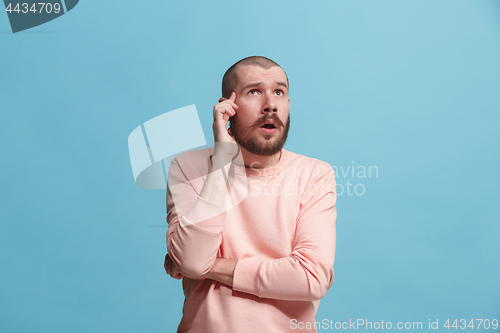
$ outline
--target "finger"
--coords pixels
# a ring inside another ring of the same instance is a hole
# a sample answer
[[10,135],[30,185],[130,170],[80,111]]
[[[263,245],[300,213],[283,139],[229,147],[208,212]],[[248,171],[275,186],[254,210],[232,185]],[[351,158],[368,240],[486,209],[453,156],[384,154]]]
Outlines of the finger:
[[[225,122],[229,121],[230,118],[235,114],[234,111],[230,110],[232,111],[228,111],[223,114],[223,117],[224,121],[227,121]],[[227,123],[226,126],[227,128]]]
[[165,265],[165,269],[169,275],[172,270],[173,262],[173,261],[169,255],[167,254],[165,258],[165,262],[164,267]]
[[233,107],[229,106],[226,110],[226,112],[230,117],[236,114],[236,112]]
[[177,275],[182,274],[180,270],[176,267],[174,266],[172,270],[171,271],[170,275],[175,278]]
[[164,267],[164,268],[167,274],[171,274],[170,273],[169,267],[167,262],[165,260]]
[[219,99],[219,104],[223,105],[225,104],[229,104],[233,109],[237,109],[238,107],[238,106],[233,100],[222,97],[222,98]]
[[233,116],[236,113],[234,109],[229,105],[223,105],[216,108],[215,111],[223,116],[223,118],[225,118],[224,116],[226,115],[229,117]]
[[174,264],[173,263],[169,273],[170,276],[176,279],[180,279],[183,278],[183,275],[180,269]]
[[238,107],[236,103],[235,104],[236,97],[236,93],[234,92],[233,91],[229,99],[224,99],[227,100],[229,104],[230,103],[233,108],[237,109]]
[[238,105],[233,101],[231,100],[227,100],[230,105],[231,105],[233,109],[238,109]]

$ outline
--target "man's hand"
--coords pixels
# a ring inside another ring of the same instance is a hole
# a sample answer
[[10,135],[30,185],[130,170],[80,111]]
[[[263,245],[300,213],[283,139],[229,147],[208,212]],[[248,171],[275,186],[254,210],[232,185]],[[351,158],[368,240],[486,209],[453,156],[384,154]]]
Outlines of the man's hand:
[[232,259],[216,258],[215,262],[210,270],[205,276],[206,278],[211,279],[232,287],[233,285],[233,281],[234,273],[237,262],[237,260]]
[[164,267],[167,274],[176,279],[181,279],[185,277],[192,279],[211,279],[222,283],[232,287],[233,281],[234,272],[237,260],[233,260],[220,258],[216,258],[214,264],[208,273],[202,276],[193,277],[185,275],[182,271],[178,269],[169,255],[170,254],[166,254],[164,263]]
[[167,253],[165,257],[164,263],[164,267],[167,274],[176,279],[181,279],[183,278],[183,274],[181,272],[174,263],[168,253]]
[[187,278],[194,279],[203,279],[208,278],[206,274],[202,276],[192,276],[185,273],[178,268],[175,264],[167,252],[164,262],[164,267],[167,274],[176,279],[181,279],[185,277]]
[[213,110],[213,116],[214,120],[213,125],[213,130],[215,142],[215,149],[214,154],[232,158],[238,154],[238,147],[233,137],[227,129],[227,125],[229,118],[235,115],[238,107],[235,103],[236,97],[236,93],[233,91],[229,99],[221,97],[218,104],[214,105]]

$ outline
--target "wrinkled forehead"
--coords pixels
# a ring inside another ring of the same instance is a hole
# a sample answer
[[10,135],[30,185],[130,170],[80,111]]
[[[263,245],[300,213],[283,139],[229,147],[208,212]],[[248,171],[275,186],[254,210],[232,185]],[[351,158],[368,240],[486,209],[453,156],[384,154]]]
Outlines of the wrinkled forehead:
[[241,87],[253,82],[265,82],[269,83],[282,82],[286,83],[288,88],[288,82],[287,77],[285,73],[281,67],[277,66],[273,66],[267,69],[261,67],[256,65],[239,65],[236,70],[236,78],[237,86]]

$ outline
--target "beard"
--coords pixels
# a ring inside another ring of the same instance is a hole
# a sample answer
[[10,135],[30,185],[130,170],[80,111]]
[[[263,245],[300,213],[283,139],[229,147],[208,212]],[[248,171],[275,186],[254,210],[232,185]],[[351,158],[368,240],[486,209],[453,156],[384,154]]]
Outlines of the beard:
[[274,134],[264,134],[264,142],[256,135],[254,135],[250,132],[248,139],[241,136],[242,132],[241,126],[238,122],[236,114],[230,118],[230,130],[236,142],[242,147],[251,153],[261,156],[271,156],[281,151],[287,139],[290,126],[290,116],[289,114],[285,126],[275,113],[268,113],[264,116],[255,122],[256,123],[250,127],[252,132],[256,128],[258,129],[263,123],[269,119],[273,119],[277,123],[278,129],[280,132],[279,136],[274,140],[270,140]]

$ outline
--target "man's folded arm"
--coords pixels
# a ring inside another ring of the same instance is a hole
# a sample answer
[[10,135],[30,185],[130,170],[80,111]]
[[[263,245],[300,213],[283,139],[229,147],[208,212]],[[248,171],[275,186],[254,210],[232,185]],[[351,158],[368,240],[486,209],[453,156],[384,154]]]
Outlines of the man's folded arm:
[[[221,205],[221,193],[227,189],[221,168],[208,174],[205,181],[197,168],[200,163],[187,165],[184,170],[180,168],[179,164],[175,158],[170,165],[167,190],[167,221],[169,225],[167,233],[167,250],[175,265],[183,272],[191,276],[200,276],[206,274],[213,265],[222,240],[221,235],[224,225],[226,207]],[[207,200],[219,201],[218,204]],[[195,187],[198,187],[199,195]]]
[[336,239],[336,208],[335,179],[333,169],[318,180],[322,184],[320,188],[329,189],[310,196],[308,200],[301,208],[297,224],[295,245],[290,256],[277,259],[264,260],[255,258],[238,259],[234,272],[232,284],[233,290],[249,293],[259,297],[286,300],[304,300],[311,301],[321,299],[332,285],[334,274],[333,266],[334,262]]

